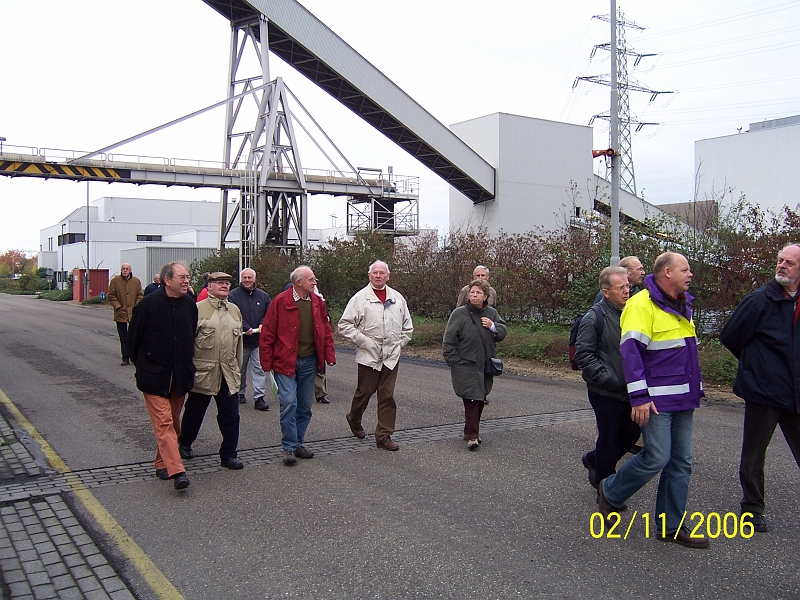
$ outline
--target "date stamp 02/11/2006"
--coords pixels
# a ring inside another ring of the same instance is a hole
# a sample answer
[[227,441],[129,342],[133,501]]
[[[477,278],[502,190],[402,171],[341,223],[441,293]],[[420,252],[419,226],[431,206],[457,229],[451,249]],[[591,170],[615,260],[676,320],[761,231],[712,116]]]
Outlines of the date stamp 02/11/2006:
[[[751,519],[753,515],[748,512],[738,515],[732,512],[728,512],[721,515],[717,512],[704,513],[700,512],[694,512],[689,515],[684,511],[678,531],[685,526],[690,532],[690,537],[695,538],[707,537],[713,539],[723,536],[729,539],[740,537],[748,540],[754,536],[754,528]],[[596,539],[627,539],[638,517],[640,525],[644,530],[645,538],[650,538],[651,530],[660,537],[667,537],[666,524],[666,513],[659,513],[656,519],[651,521],[651,514],[647,512],[639,513],[635,510],[626,526],[622,522],[622,515],[617,512],[611,512],[607,521],[600,512],[593,512],[590,518],[589,525],[590,535]]]

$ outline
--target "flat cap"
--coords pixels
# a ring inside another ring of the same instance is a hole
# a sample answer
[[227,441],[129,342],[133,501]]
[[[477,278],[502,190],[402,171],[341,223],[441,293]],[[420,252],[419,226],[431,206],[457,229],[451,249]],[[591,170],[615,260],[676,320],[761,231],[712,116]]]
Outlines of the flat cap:
[[222,272],[214,272],[209,274],[208,279],[209,284],[214,281],[232,281],[232,276],[226,273]]

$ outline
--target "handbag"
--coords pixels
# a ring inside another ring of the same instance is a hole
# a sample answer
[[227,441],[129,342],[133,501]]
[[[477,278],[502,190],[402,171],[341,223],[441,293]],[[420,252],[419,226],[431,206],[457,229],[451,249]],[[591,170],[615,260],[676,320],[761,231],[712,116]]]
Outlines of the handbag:
[[489,375],[496,376],[502,375],[503,373],[504,366],[502,362],[499,358],[493,358],[491,357],[487,359],[484,368],[484,373]]
[[483,345],[485,354],[487,357],[484,367],[484,372],[486,375],[499,376],[503,374],[504,365],[500,359],[495,357],[489,357],[489,353],[484,340],[481,330],[483,326],[478,326],[472,318],[472,314],[470,313],[468,308],[464,305],[464,309],[468,312],[470,320],[476,327],[478,330],[479,337]]

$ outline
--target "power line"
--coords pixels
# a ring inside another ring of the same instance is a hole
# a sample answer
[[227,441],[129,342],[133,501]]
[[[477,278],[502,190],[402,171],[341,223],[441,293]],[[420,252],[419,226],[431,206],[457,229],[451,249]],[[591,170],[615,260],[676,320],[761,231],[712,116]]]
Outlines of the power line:
[[738,103],[726,104],[703,107],[671,110],[653,110],[659,115],[665,115],[715,111],[726,110],[738,110],[742,108],[752,108],[764,106],[773,106],[787,104],[791,104],[800,102],[800,97],[791,97],[789,98],[765,101],[758,101]]
[[[726,24],[749,18],[761,16],[789,9],[796,6],[800,5],[800,0],[795,0],[772,7],[749,11],[735,16],[718,19],[713,19],[701,22],[695,25],[690,25],[667,30],[662,33],[649,34],[642,34],[636,41],[650,40],[655,38],[667,36],[703,28]],[[710,16],[716,14],[722,14],[726,12],[731,12],[738,9],[730,9],[727,11],[721,11],[717,13],[710,13]],[[687,21],[677,21],[676,23],[685,22]],[[690,19],[689,21],[697,19]]]
[[661,55],[669,55],[722,45],[733,44],[741,44],[741,42],[766,37],[772,37],[781,33],[792,31],[799,30],[800,26],[793,26],[764,32],[747,36],[741,36],[704,44],[679,48],[662,52]]
[[680,93],[690,93],[694,92],[737,87],[744,87],[757,84],[777,82],[792,79],[800,78],[800,73],[793,74],[762,79],[753,80],[731,83],[697,87],[679,90]]
[[796,41],[786,42],[769,46],[717,55],[704,58],[694,59],[665,64],[658,67],[661,69],[666,69],[689,65],[728,59],[759,54],[766,52],[771,52],[786,49],[800,45],[800,40]]

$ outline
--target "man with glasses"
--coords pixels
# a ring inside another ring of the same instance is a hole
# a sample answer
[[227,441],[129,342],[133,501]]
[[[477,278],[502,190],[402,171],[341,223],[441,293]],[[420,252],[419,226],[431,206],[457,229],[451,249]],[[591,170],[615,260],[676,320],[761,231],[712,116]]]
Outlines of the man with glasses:
[[243,353],[242,318],[239,308],[228,299],[232,277],[227,273],[215,272],[208,275],[208,297],[197,303],[198,323],[194,346],[194,362],[196,370],[194,386],[188,395],[181,424],[181,433],[179,437],[179,451],[183,459],[194,458],[192,444],[196,439],[212,396],[217,404],[217,423],[223,439],[219,451],[222,466],[234,470],[243,469],[243,464],[237,457],[240,422],[238,392],[241,375],[240,367]]
[[580,368],[588,390],[588,397],[595,414],[598,433],[595,449],[582,456],[582,463],[588,471],[589,483],[596,489],[600,481],[616,472],[616,464],[636,442],[640,434],[640,428],[631,418],[631,406],[629,402],[624,371],[619,347],[621,335],[620,317],[629,297],[629,287],[627,269],[621,266],[604,268],[598,277],[603,299],[589,310],[580,321],[575,347],[575,360]]
[[275,297],[270,305],[263,323],[259,343],[261,365],[265,372],[272,371],[278,388],[284,465],[290,466],[296,464],[296,459],[311,459],[315,454],[303,446],[305,434],[311,419],[316,374],[324,369],[325,364],[334,365],[336,361],[332,333],[328,324],[324,303],[313,291],[316,284],[314,273],[308,266],[303,265],[294,270],[290,276],[292,286]]
[[137,387],[143,394],[156,439],[157,449],[155,461],[156,476],[161,479],[173,479],[176,491],[186,489],[190,484],[177,446],[180,433],[180,415],[186,393],[193,388],[195,370],[193,362],[194,340],[198,319],[197,305],[187,294],[190,278],[187,268],[181,263],[175,262],[164,266],[160,272],[161,288],[145,297],[134,308],[130,328],[130,357],[136,369],[135,375]]

